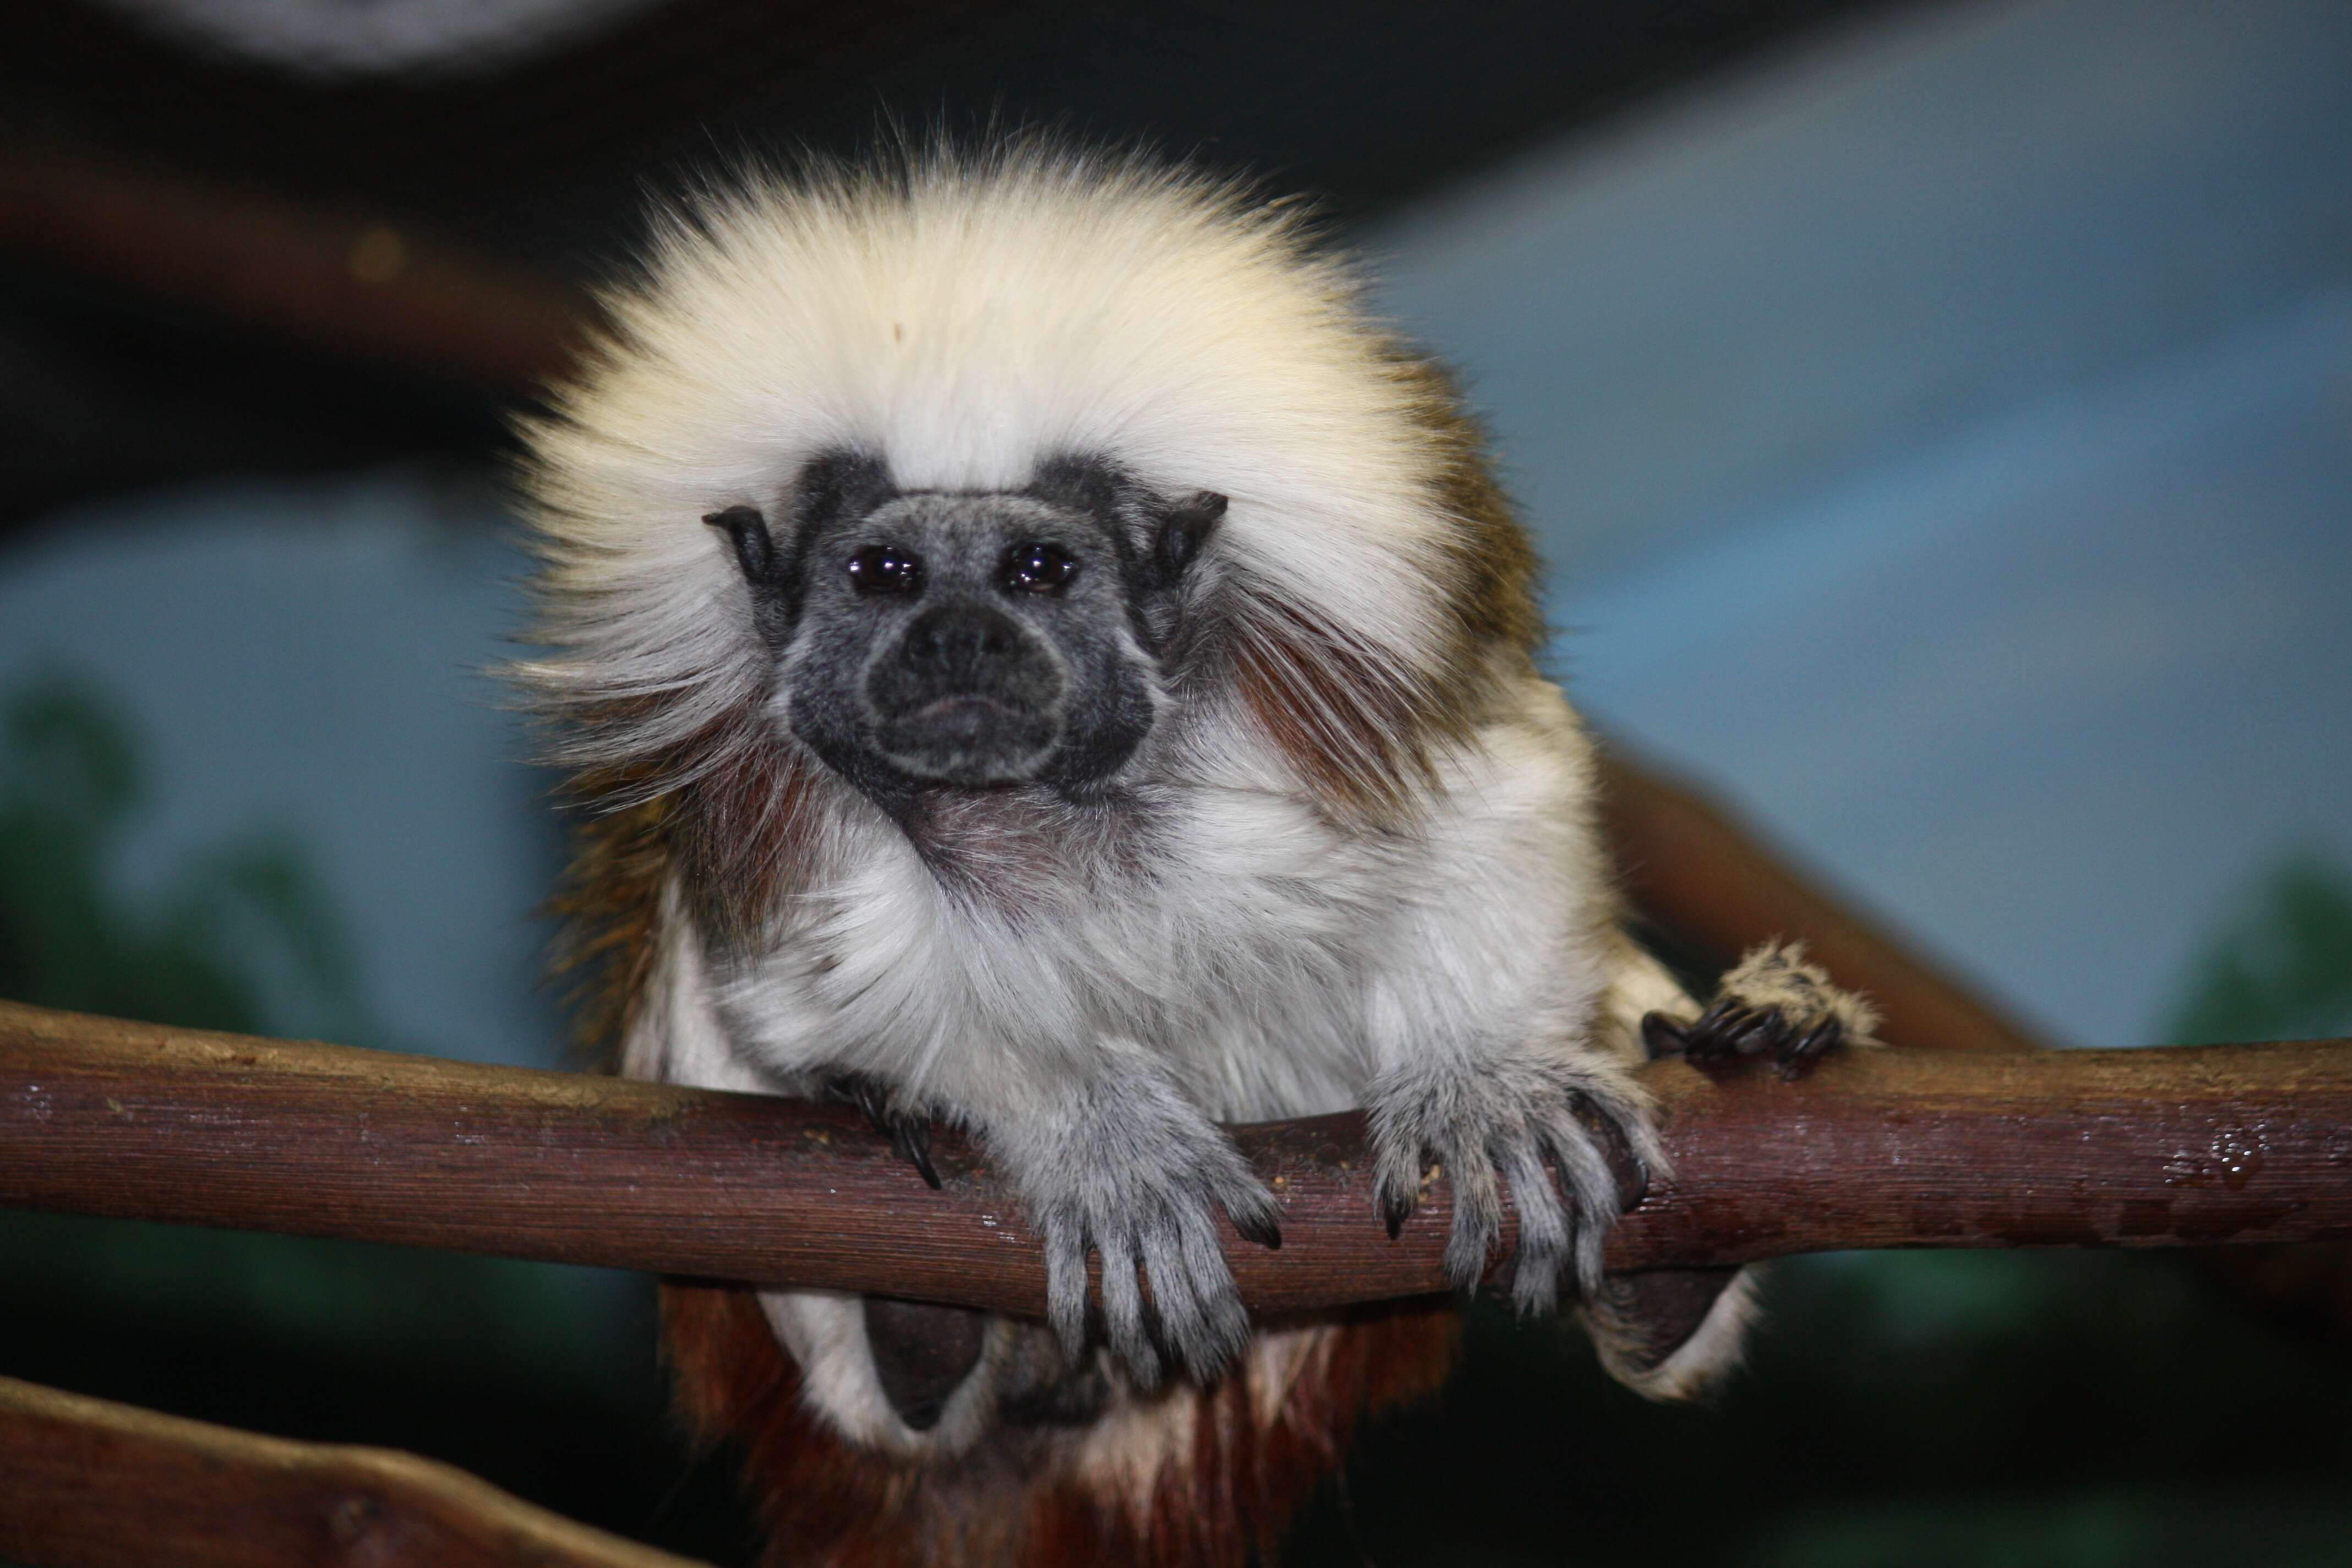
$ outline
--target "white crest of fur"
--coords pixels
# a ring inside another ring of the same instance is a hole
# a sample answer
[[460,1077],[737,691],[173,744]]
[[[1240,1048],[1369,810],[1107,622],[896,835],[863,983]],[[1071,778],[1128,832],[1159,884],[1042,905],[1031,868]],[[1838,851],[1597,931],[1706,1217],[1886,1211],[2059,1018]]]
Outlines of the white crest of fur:
[[1297,212],[1186,172],[1034,146],[982,158],[937,152],[886,172],[758,179],[675,210],[660,227],[644,281],[608,298],[614,338],[534,430],[532,489],[548,556],[543,636],[558,651],[520,672],[557,709],[657,695],[656,728],[621,742],[626,754],[658,752],[740,705],[762,674],[748,616],[710,613],[745,593],[723,541],[699,519],[732,504],[761,507],[775,524],[800,465],[828,448],[878,454],[903,489],[993,489],[1025,484],[1042,459],[1063,454],[1106,456],[1172,495],[1212,489],[1231,499],[1217,548],[1283,602],[1320,605],[1377,666],[1418,671],[1441,658],[1443,610],[1427,588],[1447,520],[1432,481],[1431,439],[1385,333],[1362,314],[1345,270],[1307,249]]

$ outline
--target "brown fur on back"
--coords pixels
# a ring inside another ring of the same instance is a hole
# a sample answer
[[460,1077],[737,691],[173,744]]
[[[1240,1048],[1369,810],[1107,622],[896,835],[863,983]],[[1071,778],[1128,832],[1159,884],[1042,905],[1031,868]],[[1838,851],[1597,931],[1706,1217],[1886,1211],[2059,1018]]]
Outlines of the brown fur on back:
[[1436,755],[1463,742],[1488,718],[1502,679],[1524,674],[1545,634],[1534,591],[1538,564],[1531,544],[1493,476],[1485,433],[1464,407],[1458,389],[1442,368],[1399,347],[1391,351],[1387,372],[1409,392],[1427,443],[1436,505],[1445,521],[1441,553],[1427,563],[1448,621],[1444,656],[1425,668],[1405,670],[1370,656],[1307,605],[1252,594],[1253,609],[1232,652],[1233,671],[1241,698],[1259,726],[1323,805],[1346,819],[1385,825],[1408,816],[1417,786],[1433,782]]
[[669,873],[668,824],[674,806],[667,796],[630,807],[585,816],[573,829],[573,856],[562,886],[546,908],[561,922],[552,971],[567,983],[574,1015],[574,1047],[583,1061],[596,1070],[615,1071],[620,1064],[620,1046],[653,963],[661,892]]

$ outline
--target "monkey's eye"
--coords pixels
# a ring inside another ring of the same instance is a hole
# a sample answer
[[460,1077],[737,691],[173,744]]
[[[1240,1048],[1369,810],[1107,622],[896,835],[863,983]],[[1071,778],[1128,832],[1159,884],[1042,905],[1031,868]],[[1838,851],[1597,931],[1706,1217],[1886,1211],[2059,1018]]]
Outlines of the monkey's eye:
[[1035,594],[1056,594],[1065,589],[1077,573],[1077,563],[1057,545],[1032,542],[1016,545],[1008,554],[1005,564],[1005,585],[1008,589]]
[[860,550],[846,563],[847,574],[857,592],[868,595],[909,595],[921,585],[921,566],[917,556],[895,546],[874,545]]

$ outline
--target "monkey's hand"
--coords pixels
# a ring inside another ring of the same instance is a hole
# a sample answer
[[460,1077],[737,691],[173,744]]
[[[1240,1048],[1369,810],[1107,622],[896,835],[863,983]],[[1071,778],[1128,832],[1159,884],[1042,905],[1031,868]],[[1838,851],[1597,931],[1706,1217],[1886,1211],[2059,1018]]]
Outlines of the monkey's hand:
[[[1223,1132],[1156,1069],[1129,1069],[1087,1081],[1041,1111],[990,1122],[985,1132],[992,1152],[1003,1162],[1045,1246],[1050,1325],[1075,1360],[1087,1338],[1087,1252],[1098,1252],[1102,1265],[1102,1312],[1110,1349],[1139,1387],[1154,1387],[1162,1376],[1162,1350],[1183,1372],[1204,1381],[1223,1371],[1248,1342],[1248,1320],[1223,1254],[1212,1210],[1222,1206],[1241,1236],[1273,1248],[1280,1245],[1280,1208]],[[1150,1300],[1145,1301],[1139,1268],[1149,1278]]]
[[1775,942],[1760,944],[1723,977],[1719,997],[1694,1021],[1677,1021],[1659,1012],[1642,1019],[1643,1038],[1652,1058],[1679,1053],[1696,1067],[1715,1067],[1750,1058],[1769,1056],[1782,1078],[1800,1078],[1828,1053],[1843,1046],[1875,1046],[1876,1010],[1863,997],[1832,985],[1823,969],[1805,961],[1801,944]]
[[[1552,1310],[1563,1274],[1572,1269],[1576,1289],[1589,1296],[1601,1281],[1603,1241],[1620,1212],[1640,1201],[1651,1173],[1666,1170],[1665,1158],[1641,1093],[1617,1062],[1597,1052],[1528,1049],[1497,1059],[1413,1059],[1383,1071],[1370,1092],[1377,1200],[1393,1237],[1416,1205],[1424,1173],[1434,1163],[1450,1184],[1454,1206],[1444,1266],[1457,1288],[1475,1289],[1500,1235],[1503,1179],[1508,1180],[1519,1217],[1518,1246],[1508,1288],[1522,1314]],[[1544,1169],[1549,1158],[1559,1172],[1557,1187]]]

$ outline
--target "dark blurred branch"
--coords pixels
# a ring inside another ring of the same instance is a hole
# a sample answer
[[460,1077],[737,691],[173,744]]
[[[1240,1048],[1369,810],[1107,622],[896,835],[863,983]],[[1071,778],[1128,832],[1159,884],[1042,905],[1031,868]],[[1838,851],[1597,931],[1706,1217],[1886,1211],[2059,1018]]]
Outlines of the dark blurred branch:
[[[933,1153],[946,1187],[935,1194],[850,1111],[778,1099],[167,1028],[0,1004],[0,1205],[335,1237],[774,1284],[848,1289],[1036,1315],[1044,1303],[1040,1250],[971,1142],[941,1132]],[[1852,1054],[1793,1085],[1759,1071],[1715,1079],[1673,1059],[1645,1068],[1676,1167],[1612,1237],[1614,1268],[1724,1264],[1816,1250],[1903,1247],[2161,1246],[2352,1237],[2352,1042],[2147,1050],[1994,1054],[1897,1050]],[[1448,1199],[1442,1181],[1398,1241],[1373,1216],[1362,1116],[1350,1114],[1236,1129],[1244,1151],[1286,1205],[1284,1248],[1273,1253],[1229,1236],[1227,1252],[1245,1300],[1261,1311],[1311,1310],[1441,1291]]]
[[338,214],[52,147],[0,144],[0,252],[329,353],[400,366],[510,395],[526,395],[570,363],[590,309],[584,295],[552,279],[471,257],[382,218]]
[[0,1378],[0,1558],[38,1568],[297,1568],[320,1563],[413,1564],[428,1568],[696,1568],[691,1562],[549,1514],[455,1468],[394,1451],[274,1439]]

